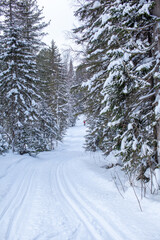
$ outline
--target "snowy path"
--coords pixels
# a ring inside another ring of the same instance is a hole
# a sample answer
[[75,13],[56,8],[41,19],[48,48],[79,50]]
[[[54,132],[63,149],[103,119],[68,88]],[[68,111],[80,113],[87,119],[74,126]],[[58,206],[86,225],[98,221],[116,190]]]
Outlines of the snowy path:
[[82,118],[78,123],[76,127],[69,129],[63,143],[55,151],[42,153],[38,157],[34,158],[27,156],[21,156],[10,154],[0,158],[0,240],[160,240],[160,205],[159,201],[144,200],[143,205],[144,213],[140,212],[134,195],[129,190],[126,194],[124,199],[121,198],[115,186],[109,173],[105,169],[97,167],[101,157],[99,153],[95,154],[86,153],[82,147],[84,140],[85,128],[82,124]]

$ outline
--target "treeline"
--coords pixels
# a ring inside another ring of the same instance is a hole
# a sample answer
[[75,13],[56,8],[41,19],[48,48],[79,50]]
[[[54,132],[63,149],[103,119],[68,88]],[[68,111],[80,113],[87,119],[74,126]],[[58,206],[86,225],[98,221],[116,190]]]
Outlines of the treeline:
[[88,130],[86,138],[86,148],[93,151],[100,149],[107,155],[112,152],[119,157],[121,166],[126,172],[134,174],[138,179],[145,182],[149,181],[149,175],[155,169],[160,167],[160,82],[160,26],[159,22],[160,18],[160,7],[158,1],[146,0],[141,1],[137,0],[124,1],[120,0],[107,1],[105,0],[90,0],[81,2],[81,6],[76,12],[76,16],[80,19],[81,26],[74,30],[79,44],[86,46],[85,58],[81,67],[88,76],[88,80],[83,82],[82,89],[85,93],[84,101],[85,105],[84,112],[87,116]]
[[75,97],[71,90],[75,83],[76,78],[72,62],[68,56],[63,62],[53,40],[50,47],[45,46],[42,41],[42,38],[45,34],[44,30],[48,23],[45,23],[42,11],[38,6],[36,0],[1,0],[0,3],[0,82],[0,153],[4,152],[10,149],[21,154],[28,153],[36,153],[41,151],[54,149],[55,142],[61,140],[67,127],[75,124]]

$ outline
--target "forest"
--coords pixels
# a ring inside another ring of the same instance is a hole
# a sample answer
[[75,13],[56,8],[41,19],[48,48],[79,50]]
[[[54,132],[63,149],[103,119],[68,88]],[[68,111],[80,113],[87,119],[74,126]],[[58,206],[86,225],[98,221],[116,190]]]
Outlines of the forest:
[[[85,148],[89,151],[101,150],[106,157],[112,152],[117,158],[116,165],[120,165],[123,171],[129,174],[133,174],[137,179],[145,183],[150,181],[156,169],[160,168],[160,61],[160,5],[158,0],[132,0],[128,1],[120,0],[95,0],[81,1],[80,7],[75,11],[75,15],[79,21],[79,26],[73,30],[77,44],[83,47],[83,60],[75,70],[71,56],[66,56],[62,58],[53,40],[50,47],[44,45],[42,39],[45,34],[45,27],[50,23],[46,23],[43,17],[43,12],[38,6],[35,0],[7,0],[0,3],[0,27],[1,31],[0,42],[0,152],[4,153],[10,149],[21,154],[28,153],[36,153],[53,150],[57,142],[62,140],[68,126],[74,126],[78,114],[84,114],[86,118],[87,130]],[[106,162],[106,168],[113,167]]]
[[42,10],[40,10],[35,0],[18,1],[16,0],[10,0],[8,1],[1,1],[0,9],[1,15],[1,21],[0,26],[1,30],[0,43],[0,105],[0,152],[2,153],[10,149],[21,154],[28,153],[37,153],[43,151],[53,150],[57,142],[62,140],[67,127],[75,124],[75,95],[70,91],[76,80],[76,75],[73,68],[72,59],[66,54],[63,62],[58,49],[53,40],[50,46],[45,45],[42,40],[45,34],[44,29],[50,23],[45,23]]

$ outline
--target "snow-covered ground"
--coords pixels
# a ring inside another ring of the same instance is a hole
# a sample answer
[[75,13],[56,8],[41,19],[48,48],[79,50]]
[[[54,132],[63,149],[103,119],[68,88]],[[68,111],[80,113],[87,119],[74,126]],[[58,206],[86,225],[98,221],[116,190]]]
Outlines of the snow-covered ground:
[[113,170],[107,170],[99,166],[104,164],[103,159],[100,153],[94,153],[85,152],[83,148],[84,136],[86,129],[83,125],[83,121],[81,117],[75,127],[69,129],[63,143],[60,144],[55,151],[41,153],[35,158],[27,155],[23,156],[16,155],[11,153],[0,157],[0,240],[160,240],[160,199],[158,195],[150,199],[144,198],[141,202],[143,212],[140,211],[137,200],[131,187],[123,193],[120,182],[116,183],[123,197],[119,193],[115,183],[118,177],[113,181],[116,174]]

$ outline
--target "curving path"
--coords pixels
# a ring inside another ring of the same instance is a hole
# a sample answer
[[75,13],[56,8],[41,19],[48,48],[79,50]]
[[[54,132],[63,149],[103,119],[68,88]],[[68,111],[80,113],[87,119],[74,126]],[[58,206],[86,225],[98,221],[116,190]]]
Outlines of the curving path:
[[[109,174],[107,175],[106,170],[98,167],[97,162],[101,156],[85,152],[83,148],[84,136],[86,130],[83,124],[83,119],[81,118],[75,127],[69,129],[63,143],[59,145],[55,151],[42,153],[35,158],[26,155],[23,157],[10,153],[4,157],[0,156],[0,240],[136,240],[160,240],[160,235],[157,231],[159,228],[158,216],[153,218],[153,214],[147,219],[148,213],[141,213],[138,209],[136,201],[128,199],[122,200]],[[150,223],[154,221],[154,225]]]

